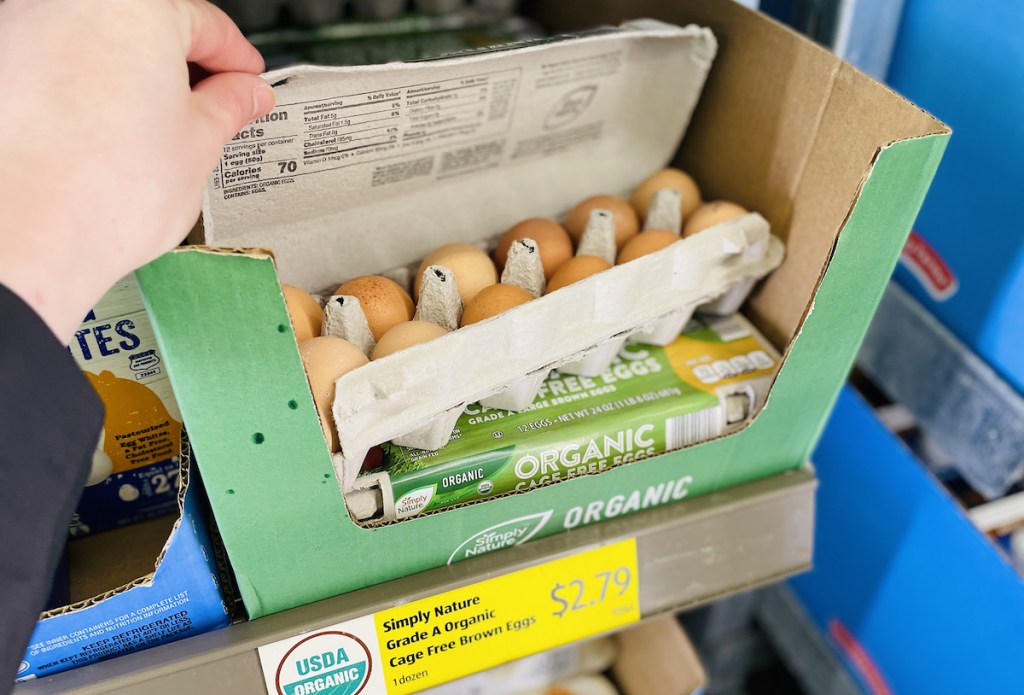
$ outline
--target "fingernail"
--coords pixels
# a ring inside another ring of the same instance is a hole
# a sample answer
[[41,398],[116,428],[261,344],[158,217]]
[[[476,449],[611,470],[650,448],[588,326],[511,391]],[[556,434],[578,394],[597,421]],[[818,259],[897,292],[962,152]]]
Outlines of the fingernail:
[[267,84],[262,84],[253,89],[253,107],[252,118],[257,118],[270,112],[274,107],[276,103],[276,95],[273,89]]

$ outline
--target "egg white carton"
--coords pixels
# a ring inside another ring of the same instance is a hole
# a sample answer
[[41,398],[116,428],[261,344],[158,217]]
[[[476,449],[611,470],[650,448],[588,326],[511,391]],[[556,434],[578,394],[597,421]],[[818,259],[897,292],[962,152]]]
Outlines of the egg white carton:
[[468,403],[480,402],[490,407],[518,410],[528,407],[552,368],[579,374],[600,374],[610,365],[618,348],[627,339],[642,339],[664,345],[674,340],[697,307],[727,294],[734,287],[755,282],[782,263],[784,244],[770,234],[768,222],[756,212],[723,223],[652,254],[612,268],[488,319],[369,363],[337,379],[333,414],[342,448],[334,460],[345,491],[352,488],[369,448],[389,440],[403,446],[432,450],[442,447],[450,438],[458,418]]
[[262,29],[275,26],[283,9],[287,8],[290,16],[296,23],[307,26],[317,26],[336,22],[345,16],[347,8],[351,6],[353,15],[358,18],[372,20],[386,20],[398,17],[410,10],[432,15],[444,15],[462,11],[471,6],[490,16],[508,16],[515,10],[516,0],[416,0],[319,0],[216,0],[215,4],[221,7],[245,30]]

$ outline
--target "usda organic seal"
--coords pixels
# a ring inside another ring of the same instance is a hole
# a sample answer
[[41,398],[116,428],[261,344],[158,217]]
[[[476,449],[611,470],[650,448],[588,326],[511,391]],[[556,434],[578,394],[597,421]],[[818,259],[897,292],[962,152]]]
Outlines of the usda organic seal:
[[278,695],[355,695],[361,692],[368,681],[372,668],[372,657],[365,643],[354,635],[339,631],[325,631],[312,634],[294,645],[282,658],[277,668],[275,684]]

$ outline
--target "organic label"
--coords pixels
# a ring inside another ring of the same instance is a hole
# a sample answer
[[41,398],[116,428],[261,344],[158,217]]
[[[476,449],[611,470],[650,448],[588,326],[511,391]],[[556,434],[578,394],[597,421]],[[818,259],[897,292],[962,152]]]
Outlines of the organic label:
[[768,347],[739,316],[692,322],[678,339],[664,348],[641,345],[625,345],[605,372],[593,378],[556,372],[542,384],[532,405],[519,413],[472,404],[465,409],[449,442],[439,451],[427,451],[385,443],[382,447],[395,503],[395,517],[399,519],[512,492],[521,492],[584,475],[591,475],[712,439],[741,426],[762,401],[776,364]]
[[522,544],[529,540],[540,531],[551,517],[552,511],[545,512],[517,518],[490,527],[473,535],[459,546],[452,554],[448,560],[448,564],[489,552]]
[[379,681],[380,666],[372,616],[366,616],[345,624],[311,632],[288,640],[261,647],[259,653],[268,690],[273,695],[355,695],[359,693],[384,692],[365,689],[371,680]]
[[640,619],[635,540],[631,539],[495,578],[259,648],[267,689],[273,695],[310,695],[314,693],[379,695],[410,693],[574,641],[625,626]]

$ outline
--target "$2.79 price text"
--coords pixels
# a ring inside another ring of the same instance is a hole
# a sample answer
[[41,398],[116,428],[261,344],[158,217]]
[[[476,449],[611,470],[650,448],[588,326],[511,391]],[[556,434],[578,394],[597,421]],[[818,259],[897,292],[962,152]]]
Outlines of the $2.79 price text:
[[[554,604],[553,616],[561,618],[567,614],[602,605],[608,597],[620,598],[630,589],[634,576],[629,567],[621,566],[613,570],[596,572],[590,579],[575,578],[565,584],[556,583],[550,592],[550,597]],[[621,610],[630,610],[633,606],[623,606]],[[613,615],[618,611],[613,608]]]

